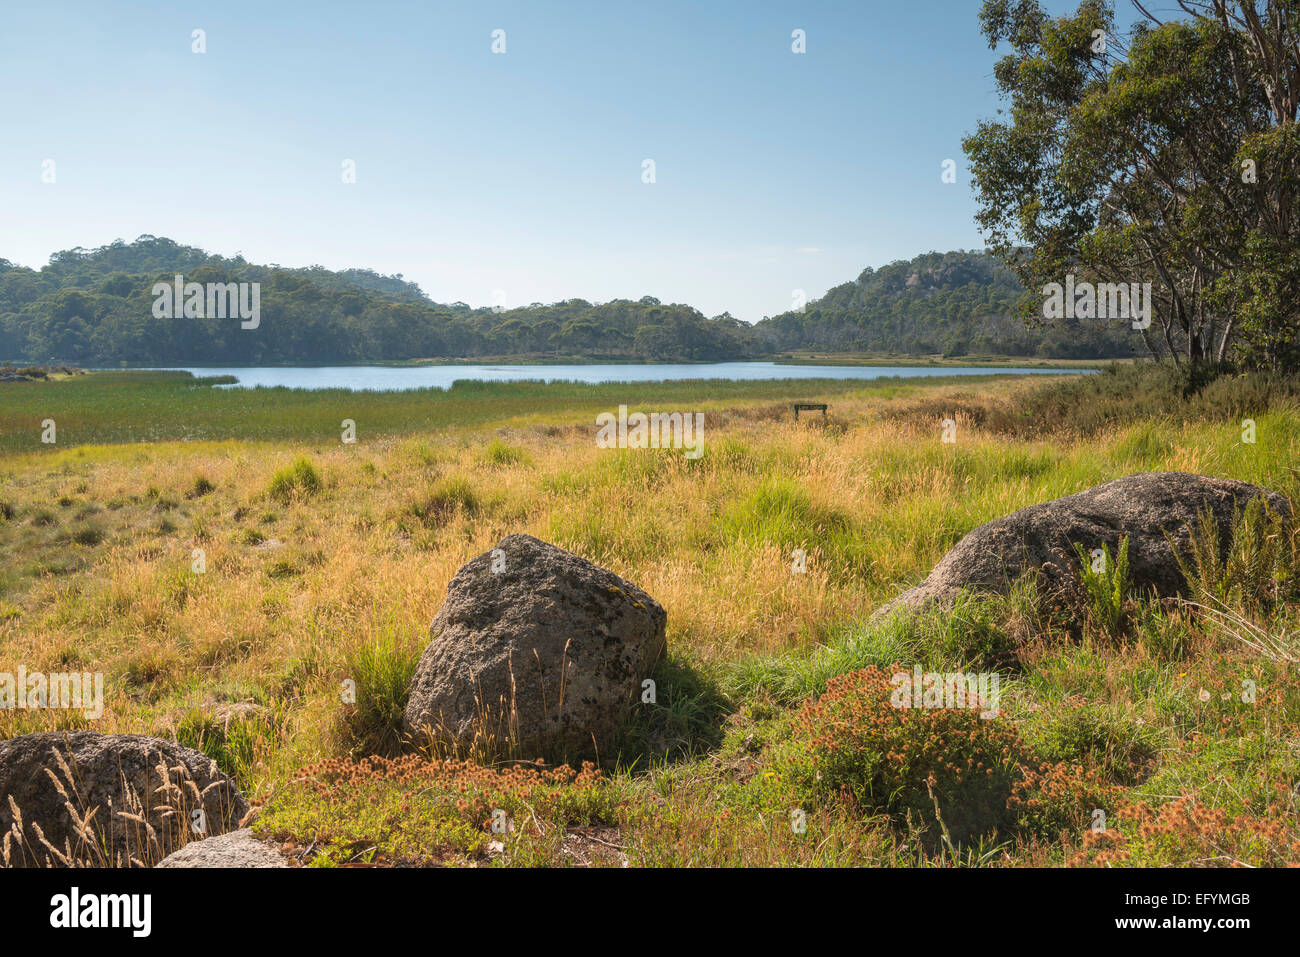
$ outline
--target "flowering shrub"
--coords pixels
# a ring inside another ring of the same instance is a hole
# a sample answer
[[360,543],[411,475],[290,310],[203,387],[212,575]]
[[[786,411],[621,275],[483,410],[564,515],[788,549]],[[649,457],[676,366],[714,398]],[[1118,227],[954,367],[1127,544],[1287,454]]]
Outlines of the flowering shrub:
[[1225,808],[1208,806],[1186,794],[1155,809],[1145,802],[1127,802],[1118,810],[1119,825],[1100,833],[1087,833],[1082,850],[1069,862],[1073,865],[1114,866],[1242,866],[1271,867],[1300,865],[1300,827],[1297,823],[1295,794],[1285,791],[1261,814],[1249,812],[1230,813]]
[[993,832],[1019,829],[1050,833],[1065,828],[1085,828],[1091,809],[1109,798],[1109,790],[1092,774],[1072,765],[1039,763],[1007,719],[982,719],[978,708],[902,708],[893,706],[890,673],[874,666],[830,680],[824,695],[804,703],[794,720],[791,738],[777,756],[797,794],[814,805],[837,801],[861,812],[882,811],[901,821],[924,823],[933,839],[945,835],[954,843],[968,842]]

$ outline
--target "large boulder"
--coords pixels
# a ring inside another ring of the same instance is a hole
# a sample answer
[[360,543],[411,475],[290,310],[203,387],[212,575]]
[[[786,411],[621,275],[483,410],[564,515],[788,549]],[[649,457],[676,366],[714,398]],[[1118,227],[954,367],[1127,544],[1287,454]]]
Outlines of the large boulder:
[[190,843],[169,855],[155,866],[161,868],[287,868],[291,865],[275,846],[259,839],[247,827],[221,835]]
[[448,585],[447,598],[431,624],[431,641],[417,666],[405,715],[406,730],[463,745],[476,745],[525,757],[547,756],[561,761],[604,752],[665,647],[666,614],[660,605],[637,586],[571,552],[518,533],[463,566]]
[[0,741],[0,842],[10,833],[7,846],[11,866],[66,866],[69,861],[109,866],[146,866],[164,857],[187,841],[235,829],[249,808],[236,786],[206,755],[176,743],[152,737],[79,731],[35,733]]
[[1186,556],[1202,512],[1207,509],[1218,528],[1221,548],[1226,549],[1232,538],[1234,518],[1254,499],[1263,495],[1269,507],[1280,516],[1289,517],[1289,502],[1278,493],[1239,481],[1175,472],[1132,474],[1072,495],[1028,507],[978,527],[959,541],[920,583],[877,611],[873,617],[883,617],[898,609],[918,610],[933,604],[950,605],[961,590],[1004,592],[1025,572],[1038,571],[1048,591],[1071,587],[1078,580],[1079,558],[1074,545],[1081,545],[1087,553],[1104,546],[1115,556],[1122,538],[1129,537],[1130,578],[1137,589],[1168,597],[1183,592],[1185,584],[1173,547]]

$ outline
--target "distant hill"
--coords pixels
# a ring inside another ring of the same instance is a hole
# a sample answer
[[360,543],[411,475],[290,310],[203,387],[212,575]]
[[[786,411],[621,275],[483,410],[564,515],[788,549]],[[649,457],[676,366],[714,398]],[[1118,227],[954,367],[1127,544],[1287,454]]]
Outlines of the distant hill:
[[[59,251],[38,271],[0,260],[0,359],[100,364],[261,363],[392,361],[422,358],[522,357],[676,361],[748,359],[797,350],[885,352],[900,354],[998,354],[1082,358],[1132,354],[1124,332],[1094,321],[1047,329],[1026,328],[1015,312],[1023,290],[1012,275],[990,256],[979,252],[932,253],[864,272],[855,281],[835,287],[800,313],[785,313],[751,326],[725,313],[709,319],[688,304],[665,304],[652,297],[595,304],[579,299],[498,310],[434,302],[414,283],[364,270],[251,264],[240,256],[229,258],[145,234],[130,244],[120,240],[101,248]],[[189,283],[260,283],[260,323],[256,329],[241,329],[238,319],[154,317],[152,287],[159,282],[171,283],[178,273]]]
[[866,268],[856,280],[831,288],[821,299],[808,303],[802,312],[788,312],[759,322],[754,328],[762,344],[771,352],[814,349],[823,351],[961,355],[992,354],[1069,358],[1122,357],[1142,351],[1140,339],[1129,329],[1094,321],[1074,321],[1051,327],[1027,327],[1017,308],[1026,292],[1014,274],[991,255],[978,251],[958,251],[943,253],[932,252],[876,269]]
[[[759,348],[750,327],[726,315],[709,320],[691,306],[663,304],[652,297],[595,304],[578,299],[499,311],[433,302],[416,284],[363,269],[332,271],[319,266],[300,268],[251,264],[241,257],[227,258],[146,234],[130,244],[120,240],[97,249],[73,249],[56,253],[41,271],[0,260],[0,358],[89,364],[210,362],[252,363],[366,361],[517,355],[560,358],[581,356],[617,359],[714,360],[756,356]],[[260,282],[260,323],[256,329],[241,329],[237,319],[154,317],[152,288],[156,282],[172,282],[176,273],[195,283]]]

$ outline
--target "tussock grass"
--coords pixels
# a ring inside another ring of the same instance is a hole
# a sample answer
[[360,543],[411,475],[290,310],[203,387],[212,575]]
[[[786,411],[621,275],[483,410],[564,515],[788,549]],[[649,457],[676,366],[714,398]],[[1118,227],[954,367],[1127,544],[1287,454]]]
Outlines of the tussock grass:
[[289,466],[278,470],[273,476],[268,491],[270,497],[285,506],[298,497],[306,497],[317,494],[323,488],[323,482],[319,472],[307,458],[298,458]]
[[391,757],[401,752],[403,741],[402,721],[411,683],[423,646],[418,635],[403,634],[398,626],[388,624],[377,627],[372,636],[347,651],[343,667],[344,681],[349,682],[346,695],[340,694],[346,704],[341,713],[344,747],[356,756],[376,755]]

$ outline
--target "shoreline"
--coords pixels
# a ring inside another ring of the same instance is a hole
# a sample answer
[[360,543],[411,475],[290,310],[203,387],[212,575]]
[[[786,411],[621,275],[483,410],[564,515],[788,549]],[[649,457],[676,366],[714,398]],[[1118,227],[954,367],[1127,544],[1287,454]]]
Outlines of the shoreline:
[[[907,356],[881,356],[848,353],[844,354],[784,354],[752,359],[693,360],[654,361],[608,358],[497,357],[390,360],[342,360],[327,362],[216,362],[204,360],[182,360],[164,365],[137,363],[110,365],[78,365],[86,372],[161,371],[189,368],[229,369],[250,368],[418,368],[491,366],[495,365],[549,367],[576,366],[626,366],[633,367],[742,365],[769,363],[776,367],[809,366],[823,367],[948,368],[1034,369],[1072,371],[1091,371],[1112,365],[1146,361],[1142,358],[1111,358],[1064,360],[1006,356],[979,356],[968,360],[929,355]],[[11,360],[12,364],[40,365],[19,360]]]

